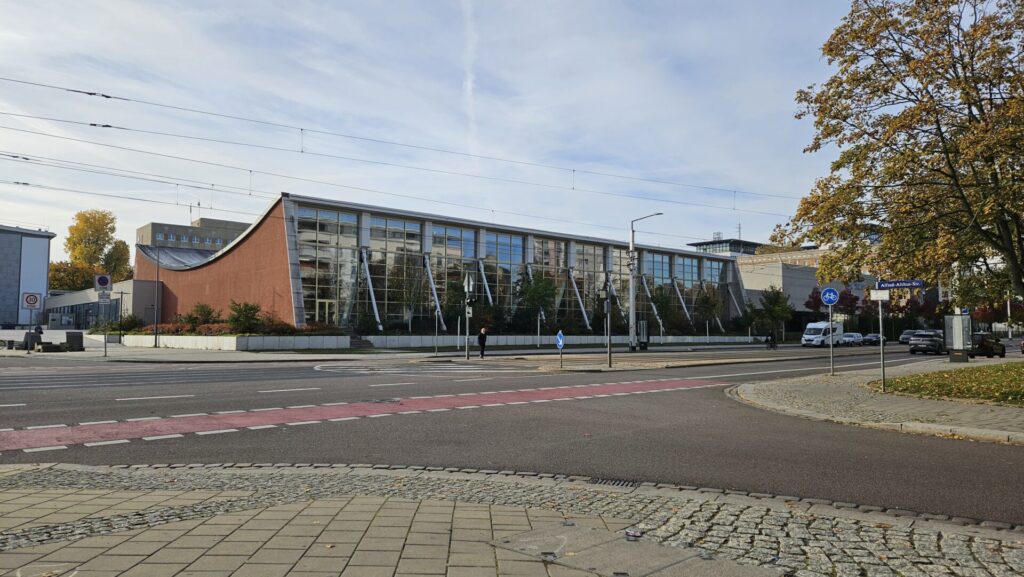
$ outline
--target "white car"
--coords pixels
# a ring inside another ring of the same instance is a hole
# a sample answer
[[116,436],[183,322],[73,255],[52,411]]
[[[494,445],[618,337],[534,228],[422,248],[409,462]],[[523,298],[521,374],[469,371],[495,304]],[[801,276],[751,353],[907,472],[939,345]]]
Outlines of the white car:
[[848,332],[843,334],[841,341],[841,345],[852,346],[863,346],[864,342],[864,336],[860,333],[852,332]]

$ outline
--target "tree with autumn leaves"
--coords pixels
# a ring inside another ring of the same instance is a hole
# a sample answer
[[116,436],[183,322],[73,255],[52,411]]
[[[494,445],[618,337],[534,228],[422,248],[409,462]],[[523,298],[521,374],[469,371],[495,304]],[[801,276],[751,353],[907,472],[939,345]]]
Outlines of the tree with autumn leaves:
[[1015,0],[853,0],[851,10],[823,46],[823,55],[836,71],[824,84],[798,91],[799,118],[813,118],[816,133],[807,153],[835,147],[839,153],[828,175],[819,179],[788,225],[779,228],[773,237],[777,244],[811,243],[834,248],[823,260],[819,272],[822,280],[855,281],[865,270],[880,278],[921,278],[933,285],[956,280],[956,299],[964,304],[1005,300],[1005,289],[1024,297],[1024,68],[1021,49],[1024,44],[1024,6]]
[[93,287],[94,274],[107,273],[116,282],[132,278],[133,272],[129,262],[130,256],[129,246],[126,242],[115,238],[116,226],[116,218],[110,211],[96,210],[87,210],[76,213],[63,245],[70,260],[50,263],[50,290],[81,290]]

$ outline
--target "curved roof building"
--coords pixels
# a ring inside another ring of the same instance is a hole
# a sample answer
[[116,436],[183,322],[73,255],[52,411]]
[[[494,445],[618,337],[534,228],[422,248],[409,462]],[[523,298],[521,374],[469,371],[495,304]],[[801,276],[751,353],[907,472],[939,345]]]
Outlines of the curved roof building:
[[[450,217],[283,193],[251,227],[218,252],[139,245],[136,260],[136,279],[162,281],[161,319],[166,323],[201,302],[225,312],[232,301],[256,303],[282,321],[298,326],[313,323],[352,327],[363,335],[387,329],[406,332],[433,332],[436,317],[442,331],[454,329],[464,300],[463,281],[468,276],[474,279],[475,321],[512,332],[531,333],[538,320],[581,332],[603,332],[604,311],[596,293],[610,279],[613,298],[612,322],[619,323],[627,316],[628,244],[619,241],[522,228]],[[651,333],[691,332],[698,323],[694,309],[698,291],[712,289],[722,305],[711,324],[716,325],[739,313],[742,293],[731,256],[639,245],[638,317],[648,320]],[[542,310],[527,310],[522,297],[524,285],[547,278],[553,287],[554,302]]]

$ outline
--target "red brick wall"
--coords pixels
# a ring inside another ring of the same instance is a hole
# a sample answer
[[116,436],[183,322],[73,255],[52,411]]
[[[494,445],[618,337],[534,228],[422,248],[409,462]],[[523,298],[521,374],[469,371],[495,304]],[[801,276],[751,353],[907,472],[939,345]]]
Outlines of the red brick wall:
[[[259,303],[263,311],[271,311],[288,324],[294,324],[292,297],[283,206],[279,199],[273,208],[253,230],[228,252],[202,266],[184,271],[160,270],[160,280],[163,284],[161,299],[161,322],[170,322],[176,315],[187,313],[197,302],[205,303],[227,315],[231,301]],[[156,262],[136,251],[135,278],[141,280],[156,280]]]

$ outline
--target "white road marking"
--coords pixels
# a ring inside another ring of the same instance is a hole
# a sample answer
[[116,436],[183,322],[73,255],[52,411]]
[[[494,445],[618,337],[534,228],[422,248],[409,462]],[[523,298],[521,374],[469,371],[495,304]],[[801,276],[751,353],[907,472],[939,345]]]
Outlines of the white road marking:
[[450,411],[450,409],[446,408],[436,408],[434,409],[428,409],[427,412],[443,412]]
[[180,414],[172,415],[169,417],[174,418],[182,418],[191,417],[204,416],[208,416],[208,414],[206,413],[191,413],[189,414]]
[[356,420],[360,419],[360,417],[340,417],[342,418],[337,418],[329,419],[330,422],[338,422]]
[[490,403],[492,404],[488,404],[480,405],[483,407],[489,407],[504,406],[504,403]]
[[[764,371],[725,374],[717,375],[708,375],[702,376],[688,377],[694,379],[710,379],[741,376],[747,376],[804,371],[823,371],[826,367],[810,367],[808,368],[783,369]],[[835,368],[843,368],[865,366],[876,366],[880,363],[876,362],[870,362],[840,365],[835,365]],[[886,361],[887,366],[893,363],[910,361],[925,362],[923,360],[911,358],[897,359],[890,361]],[[930,359],[926,362],[932,362],[938,359]]]
[[283,410],[283,408],[281,407],[270,407],[266,408],[261,408],[251,409],[250,412],[259,412],[266,411],[279,410]]
[[322,422],[318,420],[313,420],[311,421],[305,421],[291,422],[285,423],[289,426],[296,426],[314,424],[318,424]]
[[307,388],[299,388],[287,389],[267,390],[263,390],[257,392],[259,393],[271,393],[290,392],[303,391],[322,390],[318,387],[311,387]]
[[199,431],[194,434],[198,435],[208,435],[228,433],[232,432],[236,432],[239,430],[232,428],[230,429],[224,429],[208,431]]
[[125,422],[132,422],[143,421],[158,420],[162,419],[162,417],[156,416],[150,416],[152,417],[133,418],[125,419]]
[[392,416],[392,414],[386,413],[384,414],[376,414],[366,416],[369,418],[376,418],[387,417]]
[[220,411],[214,413],[216,414],[237,414],[247,412],[243,410],[231,410],[229,411]]
[[411,382],[404,382],[400,383],[393,383],[373,384],[367,385],[370,387],[383,387],[398,386],[413,385],[419,383]]
[[23,449],[23,452],[29,453],[33,452],[37,452],[57,450],[67,449],[67,446],[62,445],[58,446],[53,446],[33,448],[29,448]]
[[479,408],[481,407],[478,405],[468,405],[466,406],[459,406],[454,408],[461,410]]
[[404,415],[415,414],[419,414],[423,411],[413,410],[411,411],[407,411],[399,412],[398,414]]
[[90,447],[112,445],[129,443],[129,440],[125,439],[115,440],[84,443],[84,446]]
[[269,425],[262,425],[245,427],[249,430],[261,430],[266,429],[275,428],[278,426],[271,424],[267,424]]
[[309,408],[317,406],[318,405],[308,404],[306,405],[302,405],[288,406],[285,408],[292,409],[298,409]]
[[115,401],[129,401],[152,400],[166,399],[183,398],[190,398],[196,396],[191,394],[185,395],[158,396],[144,397],[122,398],[115,399]]
[[334,402],[330,403],[325,403],[320,406],[332,406],[345,405],[350,404],[347,402]]
[[64,424],[52,424],[54,425],[31,426],[25,427],[26,430],[49,429],[54,428],[62,428],[68,426]]
[[0,405],[0,408],[4,408],[21,407],[26,406],[26,403],[17,403],[13,404],[6,404]]
[[119,422],[115,420],[104,420],[102,421],[80,422],[79,425],[84,426],[94,425],[107,424],[113,424]]
[[167,435],[161,435],[155,436],[143,437],[143,440],[148,441],[163,440],[168,439],[179,438],[183,438],[183,434],[169,434]]

